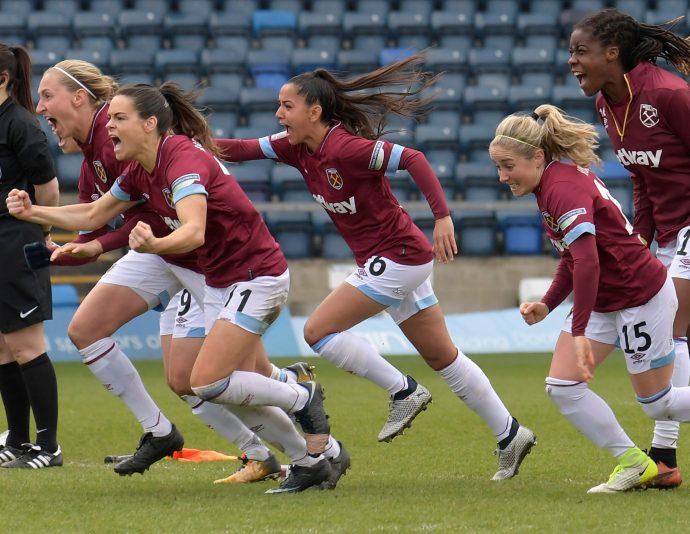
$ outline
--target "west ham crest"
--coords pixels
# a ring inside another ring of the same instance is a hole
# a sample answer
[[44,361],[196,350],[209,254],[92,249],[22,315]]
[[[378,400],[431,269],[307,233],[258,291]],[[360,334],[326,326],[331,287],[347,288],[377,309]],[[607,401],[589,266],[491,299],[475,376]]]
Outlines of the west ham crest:
[[163,188],[162,191],[163,196],[166,202],[169,206],[170,208],[174,209],[173,195],[172,194],[169,188]]
[[326,171],[326,175],[329,183],[334,189],[338,190],[342,189],[343,185],[343,179],[340,175],[338,170],[334,168],[327,168]]
[[95,160],[93,163],[94,169],[97,176],[103,183],[107,183],[107,179],[108,179],[106,172],[103,165],[100,160]]
[[658,124],[659,120],[658,112],[656,108],[648,104],[641,104],[639,112],[640,114],[640,121],[645,127],[650,128]]
[[558,231],[559,227],[557,222],[549,212],[543,210],[542,215],[546,223],[548,228],[555,232]]

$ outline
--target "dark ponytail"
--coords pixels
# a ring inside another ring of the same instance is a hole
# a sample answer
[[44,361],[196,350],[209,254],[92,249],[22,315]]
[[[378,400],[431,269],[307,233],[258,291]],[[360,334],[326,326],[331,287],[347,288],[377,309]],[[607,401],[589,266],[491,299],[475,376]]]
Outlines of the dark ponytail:
[[679,17],[668,22],[663,25],[651,25],[640,23],[630,16],[616,9],[606,9],[585,17],[575,25],[573,29],[579,29],[589,32],[604,46],[618,45],[621,62],[625,70],[629,71],[641,62],[654,62],[660,57],[665,59],[683,74],[690,74],[690,42],[674,34],[671,30],[683,17]]
[[8,91],[15,102],[23,107],[33,114],[35,112],[33,102],[31,91],[31,61],[29,53],[22,46],[10,47],[0,42],[0,75],[6,72],[9,78],[7,87]]
[[[322,108],[321,120],[327,124],[333,121],[341,121],[345,128],[353,134],[370,139],[376,139],[384,133],[386,112],[414,118],[419,118],[429,111],[431,98],[418,96],[425,90],[434,84],[440,76],[420,70],[425,58],[424,53],[418,53],[399,61],[366,74],[346,80],[338,78],[325,69],[320,69],[295,76],[287,82],[296,86],[300,95],[304,96],[307,105],[319,104]],[[381,88],[391,85],[407,86],[397,91]]]
[[217,156],[221,153],[213,141],[210,129],[204,116],[194,105],[197,94],[183,90],[173,82],[165,82],[158,88],[145,84],[125,85],[118,90],[115,96],[121,95],[131,98],[138,113],[142,118],[157,117],[157,131],[161,136],[170,131],[187,136],[198,141],[205,148]]

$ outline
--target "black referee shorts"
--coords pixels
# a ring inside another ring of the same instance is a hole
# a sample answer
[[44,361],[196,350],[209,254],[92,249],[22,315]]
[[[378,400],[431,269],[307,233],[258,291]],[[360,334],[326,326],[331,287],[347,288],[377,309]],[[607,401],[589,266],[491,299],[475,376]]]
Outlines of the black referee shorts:
[[44,239],[41,226],[9,217],[1,217],[0,222],[0,242],[2,249],[2,259],[0,263],[0,333],[10,333],[52,318],[52,297],[49,268],[32,271],[26,263],[23,250],[23,245]]

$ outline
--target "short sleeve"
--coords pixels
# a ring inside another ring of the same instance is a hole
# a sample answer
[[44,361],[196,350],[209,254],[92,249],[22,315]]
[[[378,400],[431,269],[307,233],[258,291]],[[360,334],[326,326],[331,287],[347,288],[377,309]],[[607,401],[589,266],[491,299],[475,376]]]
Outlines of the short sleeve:
[[117,199],[124,202],[134,201],[142,199],[143,197],[142,191],[137,182],[137,174],[135,164],[131,163],[115,181],[110,189],[110,193]]
[[558,232],[562,233],[564,243],[568,246],[579,237],[585,233],[596,235],[593,214],[594,206],[592,196],[582,187],[574,185],[572,181],[562,181],[552,183],[546,198],[546,208],[555,222]]
[[[172,196],[173,205],[189,195],[200,194],[208,196],[206,187],[211,171],[206,153],[202,149],[190,144],[179,148],[173,152],[173,156],[167,166],[164,180],[168,183]],[[211,164],[217,163],[219,170],[226,173],[228,172],[223,165],[218,162],[211,161]]]
[[287,132],[283,131],[272,135],[260,138],[259,143],[262,153],[266,158],[281,162],[289,165],[296,166],[297,159],[295,156],[295,148],[289,142],[287,136]]
[[40,128],[34,117],[27,117],[27,119],[13,120],[9,130],[9,139],[11,148],[16,155],[24,176],[30,184],[39,185],[44,184],[56,177],[55,166],[49,150],[46,135]]

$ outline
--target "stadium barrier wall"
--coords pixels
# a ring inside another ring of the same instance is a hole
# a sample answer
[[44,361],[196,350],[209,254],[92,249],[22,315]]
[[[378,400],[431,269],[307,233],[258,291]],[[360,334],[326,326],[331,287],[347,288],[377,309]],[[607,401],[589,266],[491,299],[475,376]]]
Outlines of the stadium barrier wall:
[[[556,309],[540,324],[528,326],[524,323],[517,308],[493,311],[445,315],[447,324],[455,344],[467,354],[498,353],[532,353],[552,351],[564,320],[570,308],[564,305]],[[159,328],[159,313],[151,311],[137,318],[119,330],[114,337],[125,352],[133,359],[161,359]],[[265,334],[264,341],[269,356],[311,357],[316,355],[303,340],[302,333],[306,317],[292,316],[286,308],[278,319]],[[417,355],[415,350],[387,314],[382,314],[354,327],[353,331],[369,340],[383,355]],[[67,327],[77,307],[61,307],[54,310],[53,320],[45,323],[46,341],[50,357],[56,361],[79,361],[80,357],[76,349],[67,336]]]

